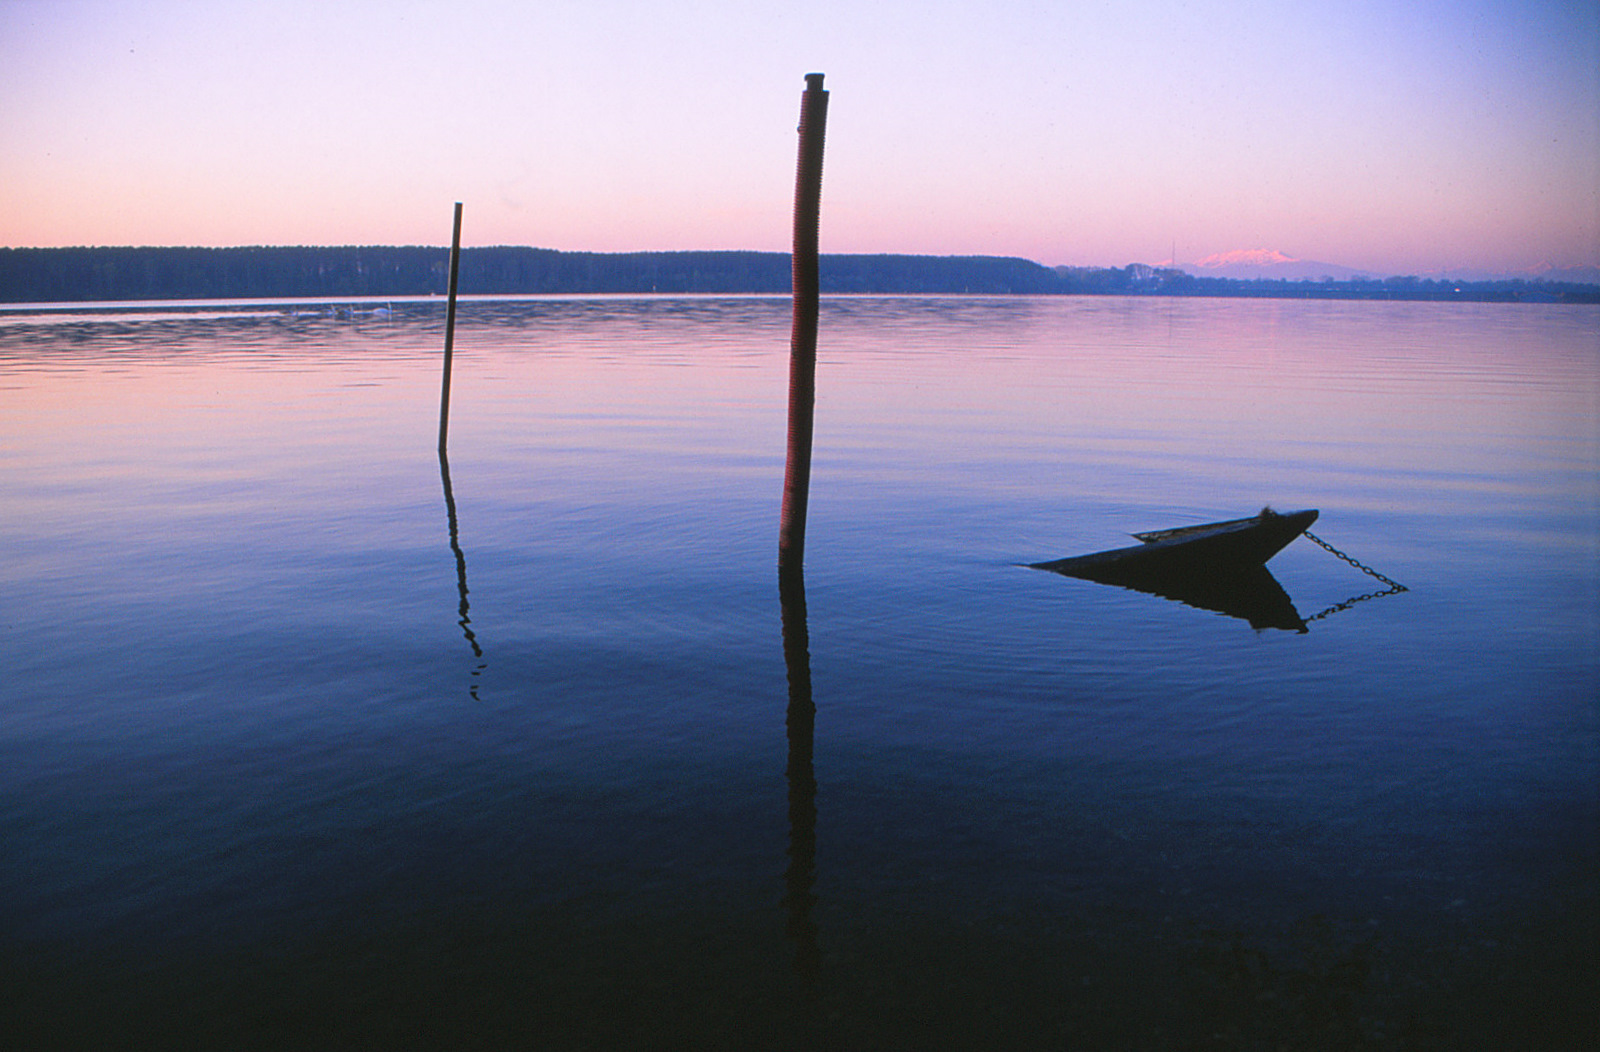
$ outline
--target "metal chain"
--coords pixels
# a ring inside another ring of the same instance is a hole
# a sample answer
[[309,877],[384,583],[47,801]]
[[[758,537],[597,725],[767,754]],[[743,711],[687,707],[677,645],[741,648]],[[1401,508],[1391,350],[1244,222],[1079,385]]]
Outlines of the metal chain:
[[1334,605],[1304,620],[1308,622],[1319,620],[1361,602],[1389,595],[1409,591],[1406,587],[1367,566],[1306,530],[1303,534],[1313,542],[1352,566],[1388,586],[1386,590],[1356,596]]
[[1306,623],[1320,620],[1332,614],[1346,609],[1361,602],[1394,594],[1409,590],[1402,586],[1397,587],[1378,592],[1368,593],[1356,596],[1334,605],[1314,615],[1304,618]]
[[1318,537],[1306,529],[1303,534],[1309,539],[1332,554],[1366,574],[1389,586],[1391,592],[1403,592],[1408,590],[1405,586],[1401,585],[1375,570],[1367,566]]

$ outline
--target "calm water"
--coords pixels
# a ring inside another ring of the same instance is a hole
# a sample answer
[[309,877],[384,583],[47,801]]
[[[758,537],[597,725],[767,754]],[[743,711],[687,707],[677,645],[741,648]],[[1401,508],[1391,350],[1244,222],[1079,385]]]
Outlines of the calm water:
[[[442,305],[178,305],[0,311],[0,1006],[14,1031],[43,1044],[263,1047],[1463,1047],[1567,1047],[1592,1034],[1600,800],[1600,309],[1558,306],[1053,298],[825,299],[804,612],[781,607],[775,567],[789,315],[782,298],[597,298],[466,302],[458,322],[449,464],[436,457]],[[1019,565],[1128,544],[1126,532],[1250,515],[1264,505],[1322,510],[1313,532],[1409,589],[1351,603],[1386,586],[1301,538],[1270,565],[1309,631],[1293,632]]]

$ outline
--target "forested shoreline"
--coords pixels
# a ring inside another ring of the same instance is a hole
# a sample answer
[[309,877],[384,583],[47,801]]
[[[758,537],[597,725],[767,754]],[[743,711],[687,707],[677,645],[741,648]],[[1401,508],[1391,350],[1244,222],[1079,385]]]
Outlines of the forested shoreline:
[[[425,246],[265,246],[215,248],[175,247],[0,248],[0,303],[158,300],[415,296],[445,293],[448,274],[448,249]],[[1407,277],[1318,281],[1240,280],[1206,277],[1139,264],[1109,268],[1051,267],[1014,257],[824,254],[819,265],[823,293],[938,294],[1085,294],[1600,303],[1600,285],[1521,280],[1462,282]],[[610,253],[571,252],[525,247],[463,248],[459,290],[464,294],[708,293],[786,293],[791,286],[787,252],[722,251]]]

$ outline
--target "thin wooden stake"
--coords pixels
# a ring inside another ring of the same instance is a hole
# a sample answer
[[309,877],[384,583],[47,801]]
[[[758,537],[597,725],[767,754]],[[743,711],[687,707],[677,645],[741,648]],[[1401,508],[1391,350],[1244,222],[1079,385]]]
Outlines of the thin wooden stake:
[[818,244],[822,166],[828,96],[821,73],[806,74],[807,87],[802,100],[793,225],[792,283],[793,308],[786,464],[779,537],[779,574],[802,570],[813,433],[816,352],[819,301]]
[[449,273],[443,367],[438,440],[438,449],[442,457],[446,451],[447,441],[454,332],[459,269],[460,242],[462,218],[462,202],[456,202],[454,206],[454,218]]

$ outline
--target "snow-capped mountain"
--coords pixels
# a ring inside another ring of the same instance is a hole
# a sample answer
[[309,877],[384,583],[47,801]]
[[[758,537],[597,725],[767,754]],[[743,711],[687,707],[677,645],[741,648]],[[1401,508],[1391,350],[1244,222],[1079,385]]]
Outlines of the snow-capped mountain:
[[1335,264],[1301,259],[1270,249],[1247,249],[1214,254],[1188,264],[1178,264],[1178,268],[1197,276],[1252,280],[1305,280],[1371,278],[1379,275]]

